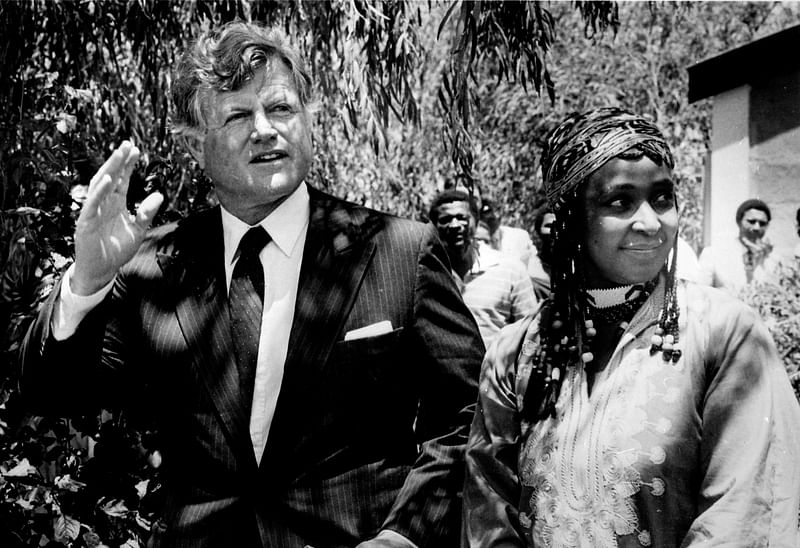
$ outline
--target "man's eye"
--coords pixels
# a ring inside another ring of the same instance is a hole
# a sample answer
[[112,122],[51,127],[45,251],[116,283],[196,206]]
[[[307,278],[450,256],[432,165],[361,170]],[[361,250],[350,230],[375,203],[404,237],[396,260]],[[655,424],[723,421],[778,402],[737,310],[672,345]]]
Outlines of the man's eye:
[[294,113],[294,110],[290,105],[281,103],[283,104],[278,104],[271,107],[270,111],[276,114],[281,115],[288,115]]
[[243,112],[236,112],[232,113],[227,117],[226,122],[227,123],[238,121],[245,119],[249,116],[249,114],[245,112],[241,111]]

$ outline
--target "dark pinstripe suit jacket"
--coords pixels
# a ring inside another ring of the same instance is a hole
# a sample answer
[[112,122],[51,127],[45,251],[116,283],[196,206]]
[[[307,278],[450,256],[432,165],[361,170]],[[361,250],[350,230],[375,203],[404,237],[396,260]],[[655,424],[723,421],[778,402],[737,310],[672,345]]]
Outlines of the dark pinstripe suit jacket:
[[[238,384],[227,306],[222,255],[222,233],[219,209],[213,209],[153,230],[134,259],[123,268],[109,297],[88,315],[72,338],[58,343],[48,334],[54,296],[31,329],[23,353],[22,391],[40,412],[75,412],[77,404],[100,394],[135,405],[144,401],[165,434],[164,469],[169,496],[164,531],[155,541],[160,546],[212,546],[329,547],[352,546],[386,528],[398,531],[422,547],[458,546],[462,457],[483,349],[476,327],[450,276],[446,256],[433,227],[368,210],[310,189],[311,213],[283,382],[262,463],[257,465],[248,432],[248,418]],[[384,320],[391,321],[394,331],[375,337],[343,342],[345,332]]]

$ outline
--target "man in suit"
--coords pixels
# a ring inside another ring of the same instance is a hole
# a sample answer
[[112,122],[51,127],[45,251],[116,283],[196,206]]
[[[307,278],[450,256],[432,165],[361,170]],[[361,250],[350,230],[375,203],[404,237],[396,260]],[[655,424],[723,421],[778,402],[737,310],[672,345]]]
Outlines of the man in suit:
[[312,161],[311,127],[312,83],[301,61],[279,33],[239,21],[205,33],[181,59],[173,83],[176,131],[213,182],[221,206],[148,231],[163,198],[155,193],[144,200],[132,216],[124,206],[129,178],[140,153],[134,144],[124,141],[93,178],[76,229],[76,259],[32,327],[23,350],[22,392],[40,413],[82,412],[81,404],[101,399],[147,401],[165,436],[163,468],[168,495],[166,514],[152,542],[157,546],[228,546],[397,548],[458,545],[463,453],[483,350],[477,328],[449,274],[446,255],[433,226],[404,220],[344,202],[303,183]]

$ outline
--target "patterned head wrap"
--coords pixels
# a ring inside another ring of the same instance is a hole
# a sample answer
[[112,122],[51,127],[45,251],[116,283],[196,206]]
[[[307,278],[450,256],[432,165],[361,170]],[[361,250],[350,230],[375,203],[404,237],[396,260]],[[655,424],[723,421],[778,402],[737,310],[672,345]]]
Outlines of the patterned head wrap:
[[544,186],[549,207],[557,209],[561,202],[607,162],[634,147],[642,151],[649,157],[672,169],[674,162],[669,146],[659,129],[647,119],[616,107],[605,107],[569,116],[549,134],[542,157],[542,167]]

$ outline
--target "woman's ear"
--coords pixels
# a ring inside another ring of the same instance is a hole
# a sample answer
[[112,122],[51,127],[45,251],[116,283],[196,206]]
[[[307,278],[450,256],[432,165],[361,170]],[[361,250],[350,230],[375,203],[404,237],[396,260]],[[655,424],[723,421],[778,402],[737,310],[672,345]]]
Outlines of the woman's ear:
[[204,169],[204,136],[199,134],[197,135],[193,135],[192,134],[180,136],[184,146],[198,163],[201,169]]

